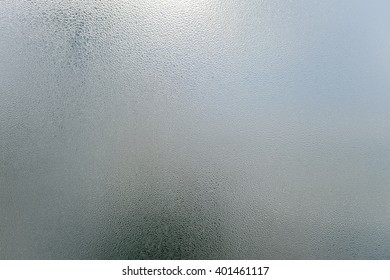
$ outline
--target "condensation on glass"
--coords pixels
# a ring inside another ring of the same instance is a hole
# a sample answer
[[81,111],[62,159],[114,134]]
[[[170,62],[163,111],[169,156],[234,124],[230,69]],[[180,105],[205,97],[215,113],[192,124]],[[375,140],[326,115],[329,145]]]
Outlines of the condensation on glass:
[[54,1],[0,0],[0,259],[389,259],[390,255],[390,7],[389,1],[260,1],[184,0],[134,1],[116,0]]

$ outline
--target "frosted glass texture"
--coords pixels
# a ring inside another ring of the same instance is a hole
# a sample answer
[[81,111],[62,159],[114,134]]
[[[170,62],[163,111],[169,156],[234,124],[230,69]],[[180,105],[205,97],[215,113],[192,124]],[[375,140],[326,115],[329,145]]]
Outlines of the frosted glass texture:
[[390,259],[390,1],[309,1],[137,0],[85,1],[0,0],[0,259]]

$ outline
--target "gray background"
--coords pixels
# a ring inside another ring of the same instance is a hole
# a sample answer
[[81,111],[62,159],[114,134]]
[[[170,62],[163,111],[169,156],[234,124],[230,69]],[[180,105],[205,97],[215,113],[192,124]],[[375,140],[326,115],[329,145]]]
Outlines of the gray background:
[[226,1],[220,0],[92,1],[0,0],[0,259],[7,259],[365,259],[390,259],[390,1]]

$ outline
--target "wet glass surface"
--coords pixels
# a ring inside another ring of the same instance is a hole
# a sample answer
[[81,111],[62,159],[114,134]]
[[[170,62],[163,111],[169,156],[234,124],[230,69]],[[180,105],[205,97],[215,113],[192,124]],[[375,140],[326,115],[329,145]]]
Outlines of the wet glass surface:
[[219,0],[100,1],[54,1],[0,0],[0,259],[390,259],[390,5],[388,1],[226,1]]

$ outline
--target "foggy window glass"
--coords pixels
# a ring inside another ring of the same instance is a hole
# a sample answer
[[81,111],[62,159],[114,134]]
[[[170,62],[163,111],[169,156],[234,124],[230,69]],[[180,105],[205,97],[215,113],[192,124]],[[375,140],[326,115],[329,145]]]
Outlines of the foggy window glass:
[[0,259],[390,259],[390,1],[280,1],[166,0],[56,1],[0,0]]

